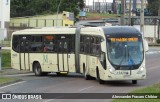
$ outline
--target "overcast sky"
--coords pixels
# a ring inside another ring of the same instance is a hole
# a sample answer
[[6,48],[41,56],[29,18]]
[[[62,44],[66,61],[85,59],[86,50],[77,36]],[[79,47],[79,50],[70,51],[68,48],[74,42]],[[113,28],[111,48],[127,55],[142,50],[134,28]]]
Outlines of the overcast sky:
[[[94,0],[94,2],[99,2],[97,1],[102,2],[113,2],[113,0]],[[93,4],[93,0],[86,0],[86,5],[92,5]]]

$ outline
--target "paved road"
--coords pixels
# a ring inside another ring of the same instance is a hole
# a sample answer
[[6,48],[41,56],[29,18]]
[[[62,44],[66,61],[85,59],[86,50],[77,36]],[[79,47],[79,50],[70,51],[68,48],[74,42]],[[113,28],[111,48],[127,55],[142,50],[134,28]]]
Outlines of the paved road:
[[[141,88],[146,86],[151,85],[155,83],[160,82],[160,68],[159,63],[160,57],[160,53],[148,53],[146,57],[147,78],[148,79],[144,80],[139,81],[137,85],[133,85],[132,86],[131,81],[119,81],[107,82],[103,85],[101,85],[95,80],[85,80],[82,75],[72,73],[67,76],[63,76],[59,77],[54,74],[52,74],[48,76],[42,77],[38,77],[34,76],[34,74],[14,75],[9,75],[12,77],[18,77],[23,79],[24,81],[11,85],[3,87],[0,87],[0,93],[4,92],[11,93],[16,93],[20,92],[27,93],[71,93],[117,93],[124,93],[132,91],[132,90]],[[92,100],[94,99],[81,100],[69,99],[71,100],[57,99],[54,99],[50,100],[35,100],[34,102],[80,102],[109,102],[112,100]],[[0,101],[9,102],[13,102],[14,100],[10,101],[12,100],[0,100]],[[22,101],[31,102],[34,100],[24,100]],[[22,100],[16,100],[15,102],[21,102]],[[149,50],[151,51],[155,51],[154,48]],[[160,50],[156,50],[156,51],[160,51]],[[155,48],[158,49],[160,48]]]

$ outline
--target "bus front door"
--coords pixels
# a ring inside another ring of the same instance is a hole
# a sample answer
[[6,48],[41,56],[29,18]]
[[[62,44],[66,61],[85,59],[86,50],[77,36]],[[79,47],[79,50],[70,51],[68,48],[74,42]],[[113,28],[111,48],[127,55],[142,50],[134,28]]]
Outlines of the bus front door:
[[25,39],[27,38],[23,36],[20,41],[20,69],[23,70],[29,70],[30,69],[29,62],[29,52],[28,54],[29,48],[29,41]]
[[58,52],[58,59],[57,57],[58,61],[58,67],[60,72],[68,72],[69,71],[68,58],[68,40],[64,39],[60,40],[58,42],[59,51]]

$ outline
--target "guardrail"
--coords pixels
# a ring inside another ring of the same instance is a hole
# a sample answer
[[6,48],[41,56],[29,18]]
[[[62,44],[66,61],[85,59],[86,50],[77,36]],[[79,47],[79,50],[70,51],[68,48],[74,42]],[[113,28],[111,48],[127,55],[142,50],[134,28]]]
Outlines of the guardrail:
[[10,41],[0,41],[0,46],[3,47],[10,47]]

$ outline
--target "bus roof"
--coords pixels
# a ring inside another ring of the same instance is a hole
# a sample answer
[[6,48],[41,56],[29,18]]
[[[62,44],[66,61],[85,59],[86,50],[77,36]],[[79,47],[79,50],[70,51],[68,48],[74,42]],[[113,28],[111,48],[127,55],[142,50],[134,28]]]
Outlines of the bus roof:
[[75,34],[76,28],[72,28],[60,27],[45,27],[43,28],[39,28],[35,29],[37,28],[32,29],[28,29],[17,31],[13,33],[14,35],[17,34],[17,35],[22,34],[67,34],[65,33],[71,34]]
[[105,35],[111,35],[124,34],[131,34],[138,35],[142,35],[139,30],[131,26],[113,26],[111,27],[102,27],[103,30]]

